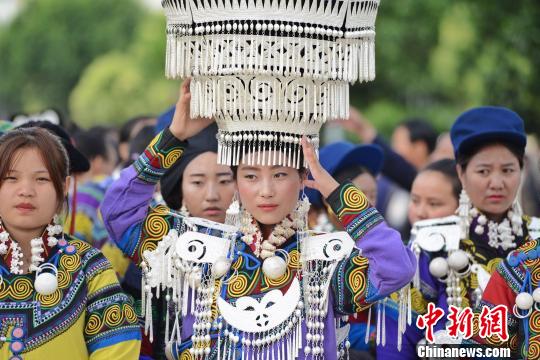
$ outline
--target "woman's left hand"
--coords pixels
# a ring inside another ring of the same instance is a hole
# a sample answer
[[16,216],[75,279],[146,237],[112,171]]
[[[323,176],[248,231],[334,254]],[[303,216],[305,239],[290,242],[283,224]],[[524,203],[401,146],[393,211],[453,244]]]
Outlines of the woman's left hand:
[[323,168],[318,159],[314,148],[312,144],[308,142],[306,137],[304,136],[301,143],[304,157],[308,165],[309,170],[314,180],[304,179],[304,185],[319,191],[326,199],[335,189],[339,187],[339,183]]

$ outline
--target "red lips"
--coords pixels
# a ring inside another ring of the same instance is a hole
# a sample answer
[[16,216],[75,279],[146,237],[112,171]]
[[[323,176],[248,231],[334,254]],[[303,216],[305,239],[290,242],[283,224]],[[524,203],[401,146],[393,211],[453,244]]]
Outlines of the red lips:
[[21,203],[16,205],[16,208],[26,210],[34,210],[35,208],[36,207],[29,203]]
[[209,216],[221,214],[224,211],[220,208],[216,207],[210,207],[203,210],[204,214],[208,215]]
[[24,215],[25,214],[33,213],[33,212],[36,208],[36,207],[29,203],[20,203],[15,206],[15,207],[18,211],[20,213]]
[[264,211],[271,211],[275,210],[278,206],[277,204],[260,204],[262,205],[258,205],[257,207]]

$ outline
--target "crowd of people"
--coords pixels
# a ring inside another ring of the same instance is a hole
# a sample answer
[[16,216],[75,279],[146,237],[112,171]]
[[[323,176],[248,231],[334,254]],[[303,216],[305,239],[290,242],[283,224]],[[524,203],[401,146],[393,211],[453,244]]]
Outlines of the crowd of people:
[[[236,275],[226,280],[229,297],[258,292],[270,281],[274,289],[291,289],[301,266],[296,252],[304,215],[309,229],[322,233],[347,230],[361,251],[350,256],[330,284],[335,313],[327,311],[321,319],[321,341],[305,348],[333,358],[340,348],[335,342],[340,326],[347,325],[346,349],[351,359],[417,358],[417,345],[425,342],[426,330],[418,327],[415,319],[427,313],[432,303],[448,312],[450,307],[477,309],[504,304],[508,307],[508,339],[485,339],[475,335],[467,342],[505,345],[523,356],[537,348],[534,328],[520,336],[520,324],[536,314],[536,241],[540,228],[536,218],[536,149],[528,147],[522,119],[508,108],[478,107],[459,115],[450,132],[440,134],[424,119],[406,120],[395,129],[390,145],[377,133],[375,124],[353,109],[350,118],[329,125],[341,126],[357,135],[364,144],[343,141],[322,145],[318,157],[306,141],[301,146],[311,175],[287,166],[219,165],[215,122],[189,119],[189,101],[181,97],[176,108],[156,118],[143,116],[129,120],[119,130],[103,127],[69,130],[47,121],[32,120],[16,127],[5,121],[0,142],[0,192],[2,296],[0,302],[5,347],[0,348],[5,358],[37,359],[55,350],[92,358],[195,358],[192,324],[198,321],[190,314],[175,320],[169,304],[170,293],[145,297],[143,274],[145,251],[156,249],[170,229],[179,229],[186,218],[201,218],[224,224],[234,203],[240,201],[249,220],[240,231],[264,242],[258,249],[243,241],[239,253],[251,255],[230,265]],[[437,221],[453,222],[460,230],[456,243],[426,244],[415,237],[422,225],[437,229]],[[286,273],[254,273],[249,261],[265,262],[264,252],[282,250],[286,253]],[[413,322],[401,325],[400,301],[404,288],[409,292]],[[361,285],[348,284],[346,275],[354,264],[361,264]],[[436,325],[435,342],[447,339],[444,320]],[[217,356],[213,336],[203,348],[205,357]],[[354,188],[357,203],[345,204],[343,192]],[[182,324],[177,335],[170,334],[176,320]],[[143,319],[150,311],[152,326],[144,325]],[[361,208],[344,216],[343,206],[355,208]],[[387,219],[407,219],[393,226]],[[290,194],[306,192],[299,200]],[[355,315],[336,321],[343,314]],[[523,212],[520,197],[527,206]]]

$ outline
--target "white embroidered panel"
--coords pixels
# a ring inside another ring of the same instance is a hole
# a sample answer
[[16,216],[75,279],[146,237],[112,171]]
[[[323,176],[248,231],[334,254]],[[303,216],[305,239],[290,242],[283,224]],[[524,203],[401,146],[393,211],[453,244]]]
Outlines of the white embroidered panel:
[[295,277],[285,295],[279,290],[273,290],[265,294],[260,300],[247,296],[238,298],[235,305],[230,304],[224,299],[219,296],[217,303],[220,313],[228,324],[239,330],[250,333],[261,333],[273,329],[288,319],[295,311],[301,296],[299,280]]
[[447,251],[458,249],[460,240],[460,219],[456,216],[449,216],[449,217],[419,221],[414,224],[414,229],[416,232],[416,236],[414,242],[420,246],[424,250],[430,252],[435,252],[444,249]]

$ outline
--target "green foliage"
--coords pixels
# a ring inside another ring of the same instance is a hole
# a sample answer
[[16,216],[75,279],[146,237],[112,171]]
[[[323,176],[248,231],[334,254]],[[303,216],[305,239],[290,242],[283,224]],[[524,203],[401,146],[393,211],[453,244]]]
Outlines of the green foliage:
[[439,130],[447,130],[458,115],[469,107],[491,104],[510,107],[522,115],[530,132],[540,132],[540,104],[537,100],[540,89],[540,1],[526,0],[516,3],[503,0],[451,1],[382,1],[377,24],[377,78],[375,82],[354,87],[351,97],[353,104],[363,110],[382,132],[388,135],[400,120],[410,116],[421,116],[431,120]]
[[159,113],[175,102],[179,86],[177,82],[165,80],[164,71],[165,38],[164,34],[165,22],[163,15],[157,14],[146,18],[137,28],[134,40],[125,53],[112,52],[97,58],[87,68],[82,75],[79,82],[71,94],[69,103],[72,116],[78,124],[84,127],[89,127],[97,124],[118,125],[131,117],[142,114]]
[[10,112],[21,110],[34,111],[53,106],[66,111],[68,96],[84,68],[97,56],[113,49],[121,51],[130,44],[133,31],[142,13],[137,1],[133,0],[29,0],[24,9],[7,27],[0,38],[0,68],[2,72],[2,85],[0,89],[0,105]]
[[[523,0],[518,3],[506,0],[446,1],[382,0],[377,23],[377,80],[371,83],[355,85],[351,92],[351,101],[385,134],[390,134],[398,122],[407,117],[418,116],[429,119],[440,130],[447,130],[458,115],[469,107],[488,104],[508,106],[522,115],[529,131],[540,131],[540,30],[540,3],[536,0]],[[47,106],[56,106],[71,112],[71,117],[84,126],[99,124],[117,124],[134,115],[160,112],[176,100],[178,83],[164,79],[165,19],[162,13],[143,15],[135,0],[29,0],[27,7],[6,29],[0,29],[0,111],[37,110]]]

